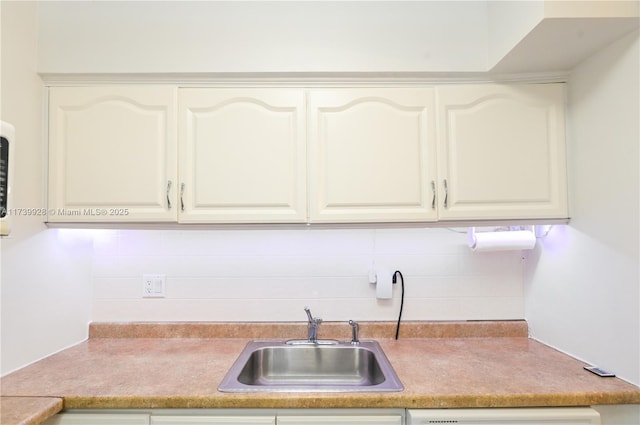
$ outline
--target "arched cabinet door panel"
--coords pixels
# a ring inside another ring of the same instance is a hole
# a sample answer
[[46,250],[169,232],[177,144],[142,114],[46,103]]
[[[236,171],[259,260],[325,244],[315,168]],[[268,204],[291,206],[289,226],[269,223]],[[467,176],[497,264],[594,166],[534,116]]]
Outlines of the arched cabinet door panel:
[[388,222],[435,221],[437,217],[434,192],[436,175],[435,114],[434,90],[430,88],[346,88],[342,89],[317,89],[309,91],[309,146],[310,204],[311,222]]
[[305,222],[307,218],[306,201],[306,145],[305,100],[303,89],[238,88],[234,89],[198,88],[186,88],[179,91],[179,117],[181,208],[180,223],[254,223]]
[[439,220],[492,219],[568,218],[566,180],[564,90],[564,84],[526,84],[498,85],[471,85],[443,86],[437,88],[438,108],[438,186],[440,193]]
[[156,222],[177,221],[176,195],[177,175],[176,90],[173,86],[144,86],[62,87],[51,88],[49,92],[49,163],[48,222]]

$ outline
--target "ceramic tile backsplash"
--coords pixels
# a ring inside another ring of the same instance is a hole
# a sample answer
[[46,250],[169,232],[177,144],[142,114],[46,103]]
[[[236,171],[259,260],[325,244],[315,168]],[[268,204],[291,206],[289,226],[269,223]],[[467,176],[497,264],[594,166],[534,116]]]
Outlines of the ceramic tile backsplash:
[[[376,300],[375,286],[368,283],[368,271],[372,266],[402,271],[405,278],[405,300],[403,316],[406,320],[494,320],[523,318],[522,252],[473,253],[466,247],[466,234],[450,229],[311,229],[189,230],[132,230],[104,231],[94,238],[93,284],[94,290],[93,321],[303,321],[305,317],[302,307],[309,304],[314,314],[328,321],[353,319],[362,320],[395,320],[400,306],[401,285],[395,285],[393,300]],[[166,274],[166,297],[158,299],[142,298],[142,274]]]

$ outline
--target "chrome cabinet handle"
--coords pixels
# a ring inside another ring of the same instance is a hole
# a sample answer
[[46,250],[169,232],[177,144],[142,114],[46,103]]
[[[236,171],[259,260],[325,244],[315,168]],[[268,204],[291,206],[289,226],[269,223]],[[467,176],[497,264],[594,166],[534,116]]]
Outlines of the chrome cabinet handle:
[[432,180],[431,183],[432,192],[433,194],[431,207],[435,210],[436,206],[436,188],[435,181]]
[[166,191],[166,195],[167,205],[168,209],[171,210],[172,206],[170,198],[170,190],[172,186],[172,181],[170,180],[168,180]]
[[181,211],[184,212],[184,210],[185,210],[183,197],[185,188],[185,183],[181,183],[180,193],[180,197]]
[[447,181],[445,178],[443,181],[445,193],[444,204],[444,208],[448,208],[448,188]]

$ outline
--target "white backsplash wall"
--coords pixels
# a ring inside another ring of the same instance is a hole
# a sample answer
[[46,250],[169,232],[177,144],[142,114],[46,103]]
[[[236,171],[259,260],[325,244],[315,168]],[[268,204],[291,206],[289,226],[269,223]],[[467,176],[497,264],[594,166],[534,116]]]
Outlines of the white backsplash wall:
[[[400,304],[401,288],[399,282],[394,288],[393,300],[376,300],[375,286],[368,283],[368,271],[372,266],[401,271],[405,278],[405,299],[403,320],[457,320],[524,319],[522,252],[472,253],[466,245],[466,234],[447,229],[302,229],[201,230],[112,230],[94,231],[93,290],[93,321],[305,321],[304,306],[310,306],[313,314],[328,321],[347,320],[396,320]],[[166,274],[166,298],[142,298],[142,274]]]

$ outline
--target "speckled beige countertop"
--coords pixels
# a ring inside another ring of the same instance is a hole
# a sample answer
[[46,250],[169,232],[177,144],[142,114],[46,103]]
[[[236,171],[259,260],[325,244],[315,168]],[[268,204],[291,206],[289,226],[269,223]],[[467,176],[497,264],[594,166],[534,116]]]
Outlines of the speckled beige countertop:
[[[601,378],[584,370],[582,362],[526,337],[526,322],[428,324],[412,323],[403,325],[400,340],[392,340],[393,330],[390,324],[361,324],[361,338],[377,338],[406,389],[401,392],[367,393],[222,393],[217,391],[217,386],[248,341],[257,338],[296,338],[305,334],[305,325],[258,325],[172,324],[92,325],[91,337],[88,341],[47,358],[7,376],[2,380],[2,396],[55,397],[64,399],[64,409],[89,408],[341,408],[357,407],[378,408],[431,408],[561,406],[640,403],[640,388],[616,378]],[[349,331],[345,324],[321,326],[321,337],[346,339]]]
[[8,397],[2,396],[0,399],[0,424],[7,425],[38,424],[62,410],[64,401],[60,398],[40,397]]

